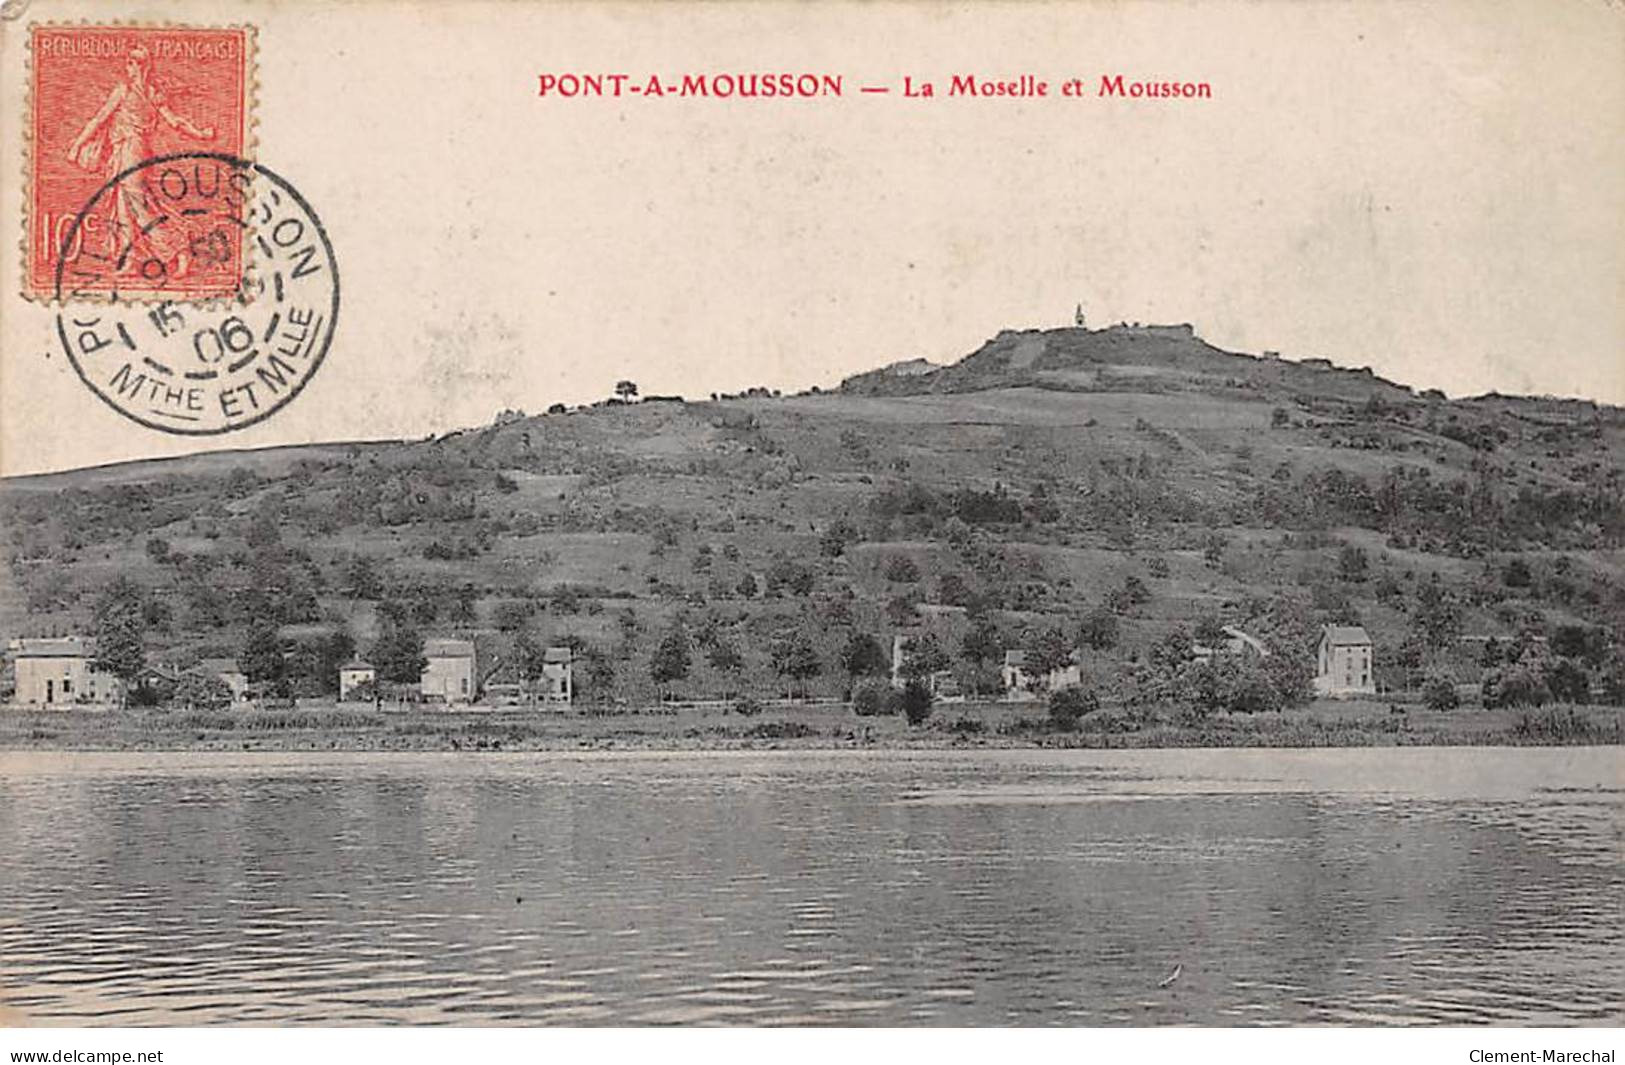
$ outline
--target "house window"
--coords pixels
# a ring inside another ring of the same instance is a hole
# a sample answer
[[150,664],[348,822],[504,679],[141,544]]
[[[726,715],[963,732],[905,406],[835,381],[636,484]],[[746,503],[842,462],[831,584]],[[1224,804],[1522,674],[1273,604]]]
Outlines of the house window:
[[467,677],[463,677],[460,681],[461,694],[467,694],[469,686],[469,682]]
[[64,678],[62,682],[62,692],[64,696],[72,694],[72,682],[71,678]]

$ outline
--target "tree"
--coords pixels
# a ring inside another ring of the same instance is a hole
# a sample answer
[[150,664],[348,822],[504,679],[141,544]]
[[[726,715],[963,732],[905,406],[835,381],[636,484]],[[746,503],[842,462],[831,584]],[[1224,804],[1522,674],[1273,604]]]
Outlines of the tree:
[[927,632],[906,639],[902,645],[903,661],[899,671],[903,677],[912,680],[925,680],[941,670],[947,669],[950,664],[949,656],[932,633]]
[[1042,681],[1055,671],[1063,670],[1070,664],[1072,649],[1061,630],[1049,626],[1037,634],[1027,649],[1026,670],[1034,681]]
[[497,629],[504,632],[515,632],[524,627],[529,618],[532,608],[531,603],[526,600],[505,600],[496,606],[494,618]]
[[472,584],[464,584],[456,592],[453,597],[449,614],[450,619],[454,624],[463,625],[471,625],[476,621],[475,606],[476,594]]
[[1218,618],[1209,614],[1199,620],[1193,632],[1193,638],[1198,644],[1211,648],[1217,648],[1227,637],[1222,624]]
[[529,695],[533,694],[534,681],[544,673],[545,652],[530,632],[522,629],[514,636],[510,653],[510,659],[515,673],[523,683],[525,693]]
[[383,586],[377,561],[373,556],[362,554],[355,556],[350,562],[345,573],[345,585],[350,595],[356,599],[375,600],[383,596]]
[[1433,650],[1441,650],[1454,644],[1460,635],[1461,623],[1461,607],[1435,573],[1433,578],[1418,589],[1416,604],[1411,615],[1411,627],[1424,645]]
[[1591,696],[1591,680],[1588,672],[1579,661],[1566,657],[1554,657],[1546,664],[1545,675],[1546,684],[1555,701],[1577,704],[1589,704]]
[[966,661],[978,666],[998,658],[1001,651],[1001,639],[996,624],[988,614],[982,613],[972,618],[970,628],[961,641],[961,657]]
[[663,698],[669,694],[669,687],[672,683],[686,679],[690,671],[691,661],[690,641],[686,632],[680,624],[674,624],[662,638],[651,658],[649,669],[651,678],[661,690]]
[[774,561],[767,575],[768,590],[770,594],[782,594],[785,590],[797,596],[808,596],[814,589],[815,577],[811,570],[787,557],[780,557]]
[[858,677],[882,675],[886,670],[886,658],[878,641],[872,634],[853,632],[840,652],[841,668],[855,681]]
[[852,524],[843,519],[839,519],[826,527],[820,536],[819,541],[821,553],[828,557],[835,558],[844,554],[848,545],[859,539],[859,532]]
[[135,683],[145,666],[143,608],[144,591],[133,582],[121,576],[105,589],[98,606],[96,620],[96,654],[93,665],[96,670],[113,675],[123,682],[122,705],[128,706],[129,689]]
[[1492,709],[1504,707],[1540,707],[1552,698],[1542,671],[1530,657],[1518,661],[1499,668],[1486,671],[1482,681],[1482,699],[1484,707]]
[[615,661],[600,648],[588,648],[585,652],[586,695],[594,702],[608,702],[611,696],[616,678]]
[[268,620],[261,619],[252,622],[246,634],[240,652],[240,665],[250,684],[267,693],[280,697],[287,695],[287,665],[277,626]]
[[854,712],[860,716],[883,716],[896,712],[899,707],[899,694],[888,682],[877,680],[867,680],[859,683],[854,687],[852,694],[852,704]]
[[1048,712],[1051,723],[1060,731],[1073,731],[1082,717],[1099,709],[1099,696],[1093,691],[1072,684],[1052,692],[1048,700]]
[[172,704],[190,710],[220,711],[230,707],[233,696],[228,685],[218,677],[190,670],[180,677],[170,698]]
[[1608,656],[1609,644],[1606,631],[1599,627],[1593,627],[1581,624],[1563,624],[1556,627],[1551,637],[1551,650],[1554,655],[1580,660],[1592,668],[1600,667]]
[[745,664],[743,656],[731,641],[717,637],[707,651],[706,658],[712,668],[722,673],[728,678],[726,683],[731,685],[737,682],[737,676]]
[[968,606],[974,594],[962,576],[955,573],[946,573],[938,578],[937,601],[942,604],[952,606]]
[[1424,682],[1422,689],[1423,702],[1429,709],[1437,711],[1448,711],[1458,708],[1459,698],[1454,682],[1450,676],[1442,673],[1436,673],[1429,676]]
[[410,684],[419,682],[428,662],[423,652],[423,639],[420,631],[408,621],[386,619],[369,656],[380,680],[393,683]]
[[296,640],[286,656],[288,681],[294,695],[314,697],[338,693],[338,670],[355,655],[355,643],[348,631],[340,629],[320,636]]
[[629,402],[637,397],[639,390],[636,383],[628,379],[622,379],[616,383],[614,390],[616,395],[624,401]]
[[1503,583],[1510,588],[1528,588],[1532,582],[1532,573],[1528,564],[1522,557],[1514,557],[1504,567],[1502,573]]
[[168,540],[161,537],[151,537],[146,542],[145,548],[148,556],[152,561],[162,564],[169,559],[171,546]]
[[744,659],[736,646],[729,640],[718,638],[713,641],[706,654],[707,661],[712,668],[724,672],[736,672],[744,667]]
[[770,647],[770,660],[775,673],[787,680],[787,696],[794,698],[794,683],[799,681],[805,696],[806,683],[823,671],[816,649],[807,635],[800,630],[775,636]]
[[899,700],[900,706],[910,726],[921,726],[931,715],[934,702],[934,697],[928,686],[920,679],[910,679],[904,686]]
[[889,558],[884,568],[884,575],[886,580],[896,583],[913,583],[918,581],[920,577],[918,568],[911,558],[905,555],[897,555]]
[[1090,610],[1085,616],[1080,627],[1079,636],[1079,644],[1098,651],[1109,651],[1117,645],[1119,637],[1119,625],[1116,614],[1103,605]]
[[889,599],[885,608],[888,620],[894,625],[901,626],[911,624],[918,619],[917,599],[912,591],[906,591]]
[[1135,607],[1150,600],[1150,593],[1141,578],[1131,575],[1126,577],[1122,586],[1108,594],[1107,603],[1111,610],[1119,615],[1127,613]]
[[1365,551],[1356,545],[1344,544],[1339,553],[1339,575],[1342,580],[1353,583],[1360,583],[1366,581],[1368,574],[1368,559]]
[[756,597],[758,590],[757,580],[753,574],[745,574],[738,583],[735,589],[741,598],[750,599]]

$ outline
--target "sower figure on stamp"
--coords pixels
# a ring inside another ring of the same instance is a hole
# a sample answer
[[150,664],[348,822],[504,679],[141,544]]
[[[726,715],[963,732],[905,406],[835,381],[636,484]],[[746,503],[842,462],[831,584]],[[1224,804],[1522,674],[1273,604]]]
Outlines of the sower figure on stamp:
[[[171,109],[168,102],[185,91],[162,83],[153,74],[151,56],[144,46],[132,42],[126,57],[125,78],[114,86],[100,109],[85,125],[68,150],[69,159],[82,168],[111,177],[128,170],[154,156],[153,141],[159,122],[192,138],[205,141],[214,139],[214,128],[198,125]],[[188,235],[179,227],[153,225],[154,213],[137,179],[120,183],[111,196],[112,232],[109,256],[117,260],[123,249],[132,249],[141,242],[153,261],[174,267],[167,276],[183,277],[189,269]]]

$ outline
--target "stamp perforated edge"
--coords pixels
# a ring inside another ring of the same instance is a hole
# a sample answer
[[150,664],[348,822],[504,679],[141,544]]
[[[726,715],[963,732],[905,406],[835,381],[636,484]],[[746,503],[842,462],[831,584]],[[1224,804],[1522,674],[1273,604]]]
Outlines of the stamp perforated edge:
[[[45,305],[129,303],[134,305],[168,302],[201,307],[224,305],[234,297],[220,295],[190,298],[173,291],[119,291],[116,296],[77,296],[71,301],[55,293],[44,294],[33,291],[31,271],[33,206],[33,144],[35,95],[34,44],[37,30],[61,29],[210,30],[241,31],[244,36],[243,143],[239,157],[250,162],[257,160],[258,136],[258,28],[250,23],[207,25],[165,21],[84,19],[75,21],[29,22],[25,28],[25,103],[20,119],[22,211],[19,244],[19,286],[22,300]],[[252,275],[252,228],[246,231],[241,263],[244,283]]]

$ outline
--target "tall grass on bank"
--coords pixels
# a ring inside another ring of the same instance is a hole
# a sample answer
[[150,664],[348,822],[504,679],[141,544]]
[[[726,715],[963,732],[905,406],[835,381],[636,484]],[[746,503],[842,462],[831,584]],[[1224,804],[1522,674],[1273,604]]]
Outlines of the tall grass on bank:
[[1513,722],[1511,728],[1512,735],[1525,742],[1540,744],[1593,744],[1620,743],[1622,738],[1621,725],[1617,718],[1602,722],[1572,706],[1558,706],[1522,712]]
[[142,723],[146,728],[154,730],[199,730],[261,732],[298,730],[361,729],[381,727],[384,719],[376,713],[354,710],[317,710],[279,709],[274,710],[222,711],[193,710],[152,716]]

